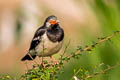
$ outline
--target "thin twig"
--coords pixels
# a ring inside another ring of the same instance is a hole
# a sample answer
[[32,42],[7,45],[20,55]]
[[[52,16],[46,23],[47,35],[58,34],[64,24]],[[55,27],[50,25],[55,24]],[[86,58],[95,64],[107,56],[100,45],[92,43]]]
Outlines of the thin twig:
[[61,58],[59,59],[62,59],[66,52],[70,44],[70,39],[67,45],[66,44],[64,51],[61,55]]
[[109,67],[99,72],[96,72],[92,74],[87,76],[87,77],[84,78],[84,80],[86,80],[93,77],[101,74],[105,74],[106,72],[111,70],[119,66],[120,66],[120,64],[116,64],[116,65]]
[[69,59],[73,57],[74,56],[81,54],[83,53],[81,52],[87,51],[92,49],[93,47],[94,45],[94,47],[99,44],[111,39],[113,37],[118,34],[120,34],[120,32],[119,31],[115,32],[111,35],[98,41],[93,45],[91,45],[87,47],[85,47],[85,48],[81,50],[77,50],[74,55],[70,55],[66,57],[69,58]]
[[74,75],[71,79],[71,80],[80,72],[80,68]]

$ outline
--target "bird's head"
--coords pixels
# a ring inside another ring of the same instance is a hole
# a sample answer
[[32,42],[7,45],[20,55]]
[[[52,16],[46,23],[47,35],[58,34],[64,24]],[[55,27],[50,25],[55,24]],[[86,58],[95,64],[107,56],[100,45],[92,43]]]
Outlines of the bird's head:
[[45,20],[45,24],[44,22],[45,27],[50,28],[51,28],[59,24],[59,21],[56,16],[52,15],[50,16]]

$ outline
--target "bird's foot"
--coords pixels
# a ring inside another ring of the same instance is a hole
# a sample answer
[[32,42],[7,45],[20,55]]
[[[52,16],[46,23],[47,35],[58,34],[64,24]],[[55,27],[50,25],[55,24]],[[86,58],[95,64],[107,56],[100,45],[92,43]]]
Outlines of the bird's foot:
[[53,59],[52,62],[54,64],[59,64],[59,62],[55,59]]
[[51,62],[55,65],[60,63],[55,59],[56,58],[50,57],[52,61]]

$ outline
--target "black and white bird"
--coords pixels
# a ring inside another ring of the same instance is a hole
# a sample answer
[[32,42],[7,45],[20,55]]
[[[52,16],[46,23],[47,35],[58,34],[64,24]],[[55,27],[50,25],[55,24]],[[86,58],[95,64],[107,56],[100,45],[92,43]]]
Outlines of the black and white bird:
[[46,19],[43,25],[44,26],[42,26],[36,30],[35,34],[33,38],[28,52],[21,60],[22,61],[28,60],[32,60],[36,58],[36,56],[43,57],[51,56],[56,53],[61,49],[64,38],[64,32],[62,28],[60,26],[59,21],[56,16],[52,15],[47,18]]

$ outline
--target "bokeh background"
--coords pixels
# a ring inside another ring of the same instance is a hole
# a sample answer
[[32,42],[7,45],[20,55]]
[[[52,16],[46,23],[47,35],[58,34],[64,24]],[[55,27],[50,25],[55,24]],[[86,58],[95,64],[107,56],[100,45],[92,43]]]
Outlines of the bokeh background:
[[[36,29],[42,25],[46,17],[50,15],[56,15],[60,21],[60,23],[65,32],[65,38],[64,45],[66,44],[67,44],[69,40],[71,40],[69,49],[68,50],[67,54],[75,50],[77,46],[83,46],[91,44],[92,41],[96,41],[98,37],[105,36],[112,34],[115,30],[120,30],[120,0],[0,0],[0,75],[4,75],[9,74],[18,77],[25,72],[26,68],[25,64],[19,60],[26,54],[26,53],[29,47],[32,38]],[[64,73],[59,76],[59,80],[69,80],[72,78],[73,74],[73,69],[76,69],[82,67],[89,70],[94,66],[102,62],[108,65],[113,65],[120,61],[120,36],[118,36],[114,38],[113,37],[112,42],[107,42],[103,44],[101,44],[90,54],[85,54],[80,57],[80,59],[75,60],[71,60],[70,62],[65,64]],[[98,76],[93,78],[92,80],[119,80],[120,78],[120,69],[119,67],[115,69],[110,71],[109,71],[107,76],[103,75]],[[29,67],[34,63],[32,62],[28,62]],[[63,50],[62,48],[61,53],[64,49],[63,45]]]

